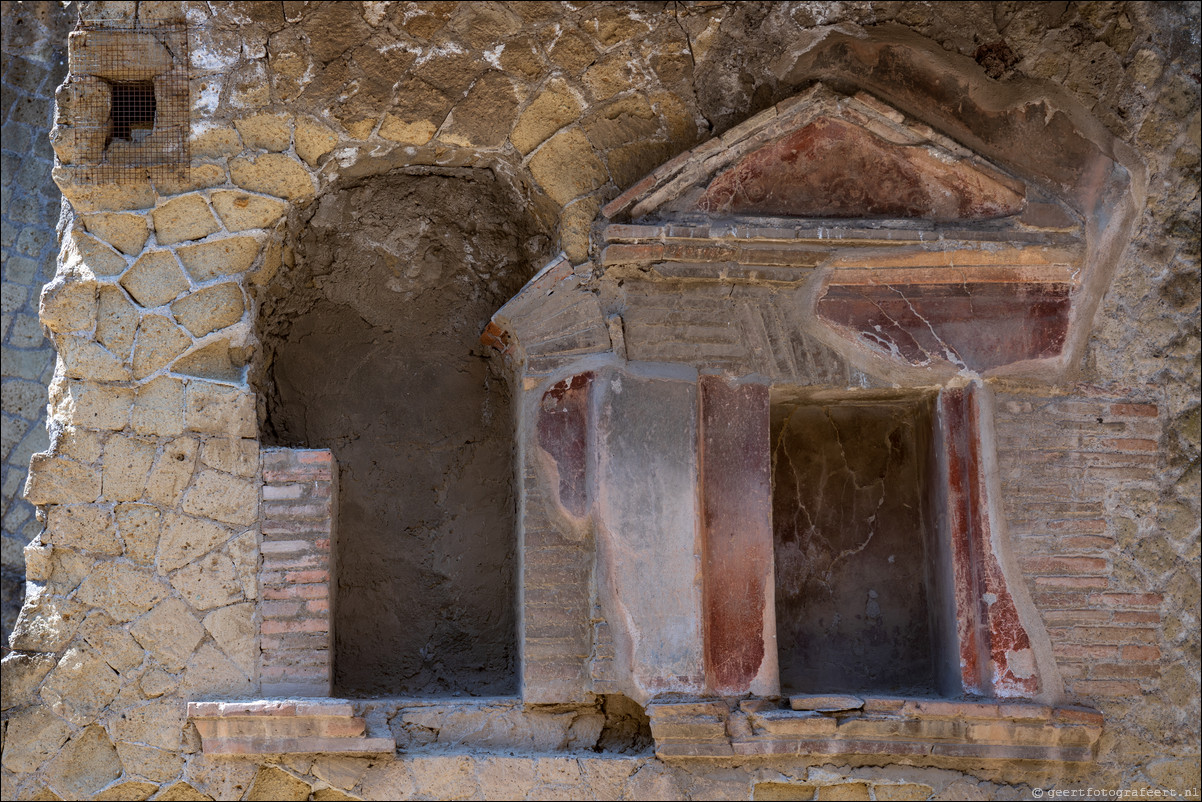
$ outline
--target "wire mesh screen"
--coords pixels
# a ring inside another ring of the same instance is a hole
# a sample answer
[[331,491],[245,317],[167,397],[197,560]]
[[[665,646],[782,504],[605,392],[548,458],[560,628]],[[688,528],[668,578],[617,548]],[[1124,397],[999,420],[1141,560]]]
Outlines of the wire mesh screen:
[[72,166],[79,170],[81,179],[95,181],[134,181],[146,178],[181,177],[189,166],[190,103],[188,65],[188,32],[186,24],[170,24],[117,26],[109,21],[99,23],[80,21],[70,38],[71,78],[67,86],[67,98],[60,98],[60,116],[64,102],[68,105],[65,134],[74,137]]

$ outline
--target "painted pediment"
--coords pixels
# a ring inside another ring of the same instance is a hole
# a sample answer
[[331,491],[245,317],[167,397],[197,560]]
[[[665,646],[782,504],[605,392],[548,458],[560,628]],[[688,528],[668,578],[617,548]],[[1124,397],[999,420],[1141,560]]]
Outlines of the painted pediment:
[[1009,221],[1035,229],[1065,231],[1077,228],[1077,218],[1062,203],[1041,193],[939,133],[864,93],[847,97],[818,84],[801,95],[771,108],[671,161],[610,203],[603,212],[610,219],[637,222],[668,219],[771,218],[847,221],[898,221],[914,226]]

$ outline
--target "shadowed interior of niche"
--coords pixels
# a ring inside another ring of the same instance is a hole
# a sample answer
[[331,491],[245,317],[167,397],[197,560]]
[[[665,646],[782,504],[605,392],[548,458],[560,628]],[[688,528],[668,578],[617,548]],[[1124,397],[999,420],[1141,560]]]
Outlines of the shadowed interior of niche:
[[265,400],[265,441],[277,445],[331,448],[340,466],[334,603],[335,692],[340,695],[496,695],[516,692],[515,493],[513,471],[513,418],[508,381],[477,340],[491,315],[527,281],[549,242],[523,215],[516,199],[487,169],[418,174],[401,172],[363,179],[321,196],[297,225],[296,265],[266,291],[259,320],[264,351],[260,374]]
[[776,609],[781,686],[784,693],[865,692],[935,695],[951,691],[945,646],[949,596],[938,530],[933,401],[929,396],[896,399],[775,402],[772,413],[773,518],[776,580]]

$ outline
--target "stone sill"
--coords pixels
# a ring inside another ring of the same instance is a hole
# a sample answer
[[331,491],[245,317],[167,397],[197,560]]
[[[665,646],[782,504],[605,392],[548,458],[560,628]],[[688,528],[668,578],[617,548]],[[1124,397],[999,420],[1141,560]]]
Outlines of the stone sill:
[[394,738],[368,737],[364,718],[355,716],[353,706],[349,701],[332,699],[270,699],[264,700],[213,702],[189,702],[188,719],[194,723],[201,737],[203,753],[207,755],[236,756],[295,754],[330,754],[391,757],[397,752]]
[[858,706],[835,709],[801,710],[784,709],[774,700],[745,700],[732,706],[723,701],[653,702],[648,709],[658,757],[664,758],[713,758],[760,755],[885,756],[938,759],[967,758],[1004,761],[1025,760],[1060,762],[1092,762],[1102,729],[1102,714],[1088,708],[1047,706],[1029,702],[932,700],[870,697],[853,699]]

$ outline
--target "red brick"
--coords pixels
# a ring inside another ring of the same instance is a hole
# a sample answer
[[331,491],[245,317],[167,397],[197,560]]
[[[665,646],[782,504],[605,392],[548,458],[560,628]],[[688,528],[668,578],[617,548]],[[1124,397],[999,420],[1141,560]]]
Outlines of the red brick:
[[1083,592],[1048,592],[1031,594],[1036,605],[1042,609],[1081,609],[1086,607],[1087,594]]
[[1075,707],[1056,708],[1053,712],[1053,718],[1058,722],[1085,724],[1095,726],[1103,726],[1104,718],[1101,713],[1090,708]]
[[1107,679],[1142,679],[1158,677],[1160,673],[1160,667],[1154,664],[1096,664],[1090,667],[1090,678]]
[[1109,566],[1106,560],[1093,557],[1039,557],[1022,557],[1020,561],[1023,570],[1027,572],[1045,574],[1068,574],[1095,575],[1101,572],[1108,571]]
[[305,610],[309,613],[328,613],[330,608],[328,600],[312,600],[305,603]]
[[285,621],[269,620],[262,621],[261,630],[264,634],[270,634],[300,632],[327,632],[329,627],[328,621],[324,619],[289,620]]
[[1154,404],[1118,403],[1110,405],[1110,414],[1115,415],[1133,417],[1156,417],[1158,414],[1158,407]]
[[1121,438],[1107,441],[1114,448],[1121,451],[1128,451],[1141,452],[1156,451],[1158,448],[1157,441],[1148,439]]
[[1121,654],[1123,660],[1134,661],[1149,661],[1158,660],[1161,656],[1161,651],[1157,646],[1153,645],[1148,646],[1140,645],[1126,645],[1122,647]]
[[302,604],[301,602],[291,601],[264,601],[259,604],[261,613],[266,617],[277,618],[291,617],[300,613]]
[[1103,593],[1090,595],[1090,601],[1110,607],[1146,607],[1159,606],[1163,600],[1163,595],[1154,593],[1138,594]]
[[1072,629],[1072,640],[1079,642],[1086,642],[1112,644],[1120,644],[1135,641],[1146,643],[1154,643],[1157,639],[1156,631],[1150,628],[1124,627],[1108,626],[1110,627],[1077,627]]
[[307,571],[288,572],[284,577],[285,581],[291,584],[305,584],[321,582],[329,583],[329,572],[326,570],[313,570]]
[[1101,659],[1118,657],[1120,653],[1118,645],[1094,645],[1062,644],[1053,644],[1053,653],[1057,658],[1074,659]]
[[264,589],[263,595],[264,599],[289,599],[300,598],[311,599],[328,597],[328,586],[322,582],[318,584],[305,584],[283,585]]
[[1099,624],[1112,622],[1112,614],[1105,610],[1073,610],[1050,610],[1044,613],[1043,617],[1047,625],[1051,627],[1058,627],[1071,626],[1077,624]]
[[291,569],[316,568],[326,565],[328,560],[319,555],[301,555],[289,556],[264,554],[261,568],[266,571],[282,571]]
[[1116,611],[1113,615],[1113,619],[1114,623],[1157,623],[1161,621],[1161,615],[1159,611]]
[[1138,695],[1142,692],[1138,682],[1127,680],[1076,680],[1071,685],[1072,692],[1077,695],[1086,696],[1121,697]]
[[[1107,588],[1110,580],[1104,576],[1075,576],[1071,577],[1059,576],[1035,576],[1032,583],[1041,588],[1090,589]],[[1081,598],[1083,602],[1093,597],[1082,594]]]

